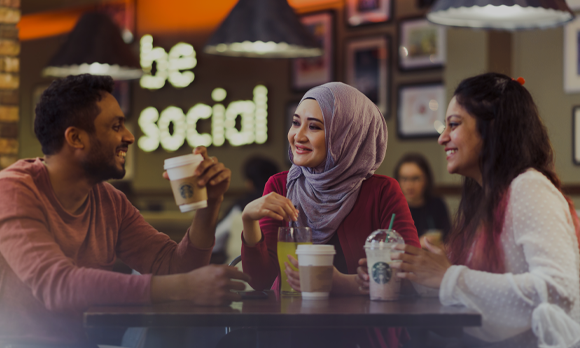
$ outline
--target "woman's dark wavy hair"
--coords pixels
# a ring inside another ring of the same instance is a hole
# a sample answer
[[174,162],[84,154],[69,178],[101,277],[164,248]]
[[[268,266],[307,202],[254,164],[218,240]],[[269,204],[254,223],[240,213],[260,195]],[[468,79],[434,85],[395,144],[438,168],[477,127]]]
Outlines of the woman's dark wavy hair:
[[423,198],[428,199],[432,197],[433,192],[433,177],[431,169],[429,164],[426,158],[422,154],[416,153],[409,153],[401,157],[395,167],[394,172],[394,178],[398,181],[400,181],[400,169],[403,164],[410,163],[416,164],[421,170],[424,174],[426,178],[426,185],[423,194]]
[[42,93],[41,98],[35,110],[34,131],[42,147],[42,152],[46,155],[51,155],[59,152],[64,143],[64,133],[67,128],[73,126],[84,130],[90,133],[94,132],[94,121],[100,112],[97,102],[101,100],[103,92],[112,93],[114,82],[110,76],[99,76],[87,74],[73,75],[53,81],[47,89]]
[[[541,120],[536,106],[530,94],[520,83],[505,75],[496,73],[487,73],[463,80],[454,92],[457,103],[476,119],[477,129],[482,139],[482,147],[479,156],[479,163],[482,175],[482,187],[473,178],[464,178],[462,197],[453,228],[446,240],[450,259],[453,264],[466,264],[472,268],[499,273],[504,272],[503,253],[499,240],[504,221],[508,189],[512,180],[529,168],[534,168],[548,178],[557,189],[561,190],[561,183],[554,169],[553,151],[546,128]],[[568,199],[572,212],[573,207]]]

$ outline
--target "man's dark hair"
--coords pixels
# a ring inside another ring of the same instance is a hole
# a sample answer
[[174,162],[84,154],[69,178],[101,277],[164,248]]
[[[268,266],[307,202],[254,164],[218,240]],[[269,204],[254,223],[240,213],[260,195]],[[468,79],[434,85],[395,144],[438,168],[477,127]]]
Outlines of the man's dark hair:
[[110,76],[99,76],[87,74],[83,74],[55,80],[50,85],[42,94],[35,110],[34,132],[42,147],[42,152],[46,155],[51,155],[59,152],[64,143],[64,134],[66,129],[72,126],[77,127],[91,133],[95,132],[94,121],[100,112],[97,102],[101,100],[103,92],[112,93],[114,82]]

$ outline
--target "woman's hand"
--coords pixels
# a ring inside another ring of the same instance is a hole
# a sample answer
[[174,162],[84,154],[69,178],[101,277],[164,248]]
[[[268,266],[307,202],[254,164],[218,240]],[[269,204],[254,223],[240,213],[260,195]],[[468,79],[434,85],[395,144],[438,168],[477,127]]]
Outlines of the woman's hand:
[[[331,293],[345,295],[355,295],[368,294],[368,281],[367,284],[366,289],[360,286],[357,279],[359,275],[344,274],[340,272],[333,266],[333,280]],[[285,270],[288,281],[292,288],[297,291],[301,291],[300,284],[300,277],[299,272],[293,269],[285,262],[286,267]],[[299,265],[297,260],[289,254],[288,258],[293,266],[298,269]]]
[[369,292],[369,284],[370,278],[368,273],[367,258],[363,258],[359,260],[359,266],[357,269],[357,274],[355,280],[357,284],[359,287],[359,291],[364,294],[368,294]]
[[298,216],[298,210],[293,205],[291,200],[274,192],[272,192],[247,204],[242,213],[242,220],[247,221],[256,221],[265,217],[269,217],[277,220],[296,221]]
[[289,260],[291,263],[295,268],[294,270],[286,261],[285,264],[285,271],[288,281],[288,282],[293,289],[297,291],[301,291],[300,284],[300,279],[299,270],[298,272],[299,267],[298,260],[293,257],[294,256],[288,255],[287,255]]
[[394,260],[401,260],[401,263],[392,263],[392,267],[401,271],[397,273],[397,276],[404,279],[408,279],[414,282],[428,287],[439,288],[445,273],[451,265],[442,249],[439,248],[429,243],[428,238],[425,241],[425,249],[420,249],[410,245],[405,245],[401,244],[396,246],[396,249],[404,251],[406,253],[392,253],[390,257]]

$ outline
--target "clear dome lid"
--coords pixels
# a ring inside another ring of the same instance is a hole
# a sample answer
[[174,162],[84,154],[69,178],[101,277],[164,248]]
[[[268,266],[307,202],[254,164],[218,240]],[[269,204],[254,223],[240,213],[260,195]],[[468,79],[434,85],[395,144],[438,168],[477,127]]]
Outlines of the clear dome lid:
[[367,238],[365,244],[365,248],[383,248],[387,244],[391,245],[398,244],[405,244],[404,238],[394,230],[383,229],[379,229],[371,233]]

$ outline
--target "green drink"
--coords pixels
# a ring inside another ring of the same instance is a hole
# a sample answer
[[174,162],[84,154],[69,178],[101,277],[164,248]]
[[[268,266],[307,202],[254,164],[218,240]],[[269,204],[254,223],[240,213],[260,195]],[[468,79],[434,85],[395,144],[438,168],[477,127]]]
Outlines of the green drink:
[[296,251],[297,245],[304,244],[312,244],[311,237],[312,239],[312,233],[310,228],[306,227],[280,227],[278,234],[277,253],[280,270],[281,280],[281,294],[298,294],[298,292],[291,288],[290,284],[288,283],[285,268],[285,263],[288,263],[289,266],[296,271],[299,271],[291,263],[288,258],[288,254],[297,259]]

